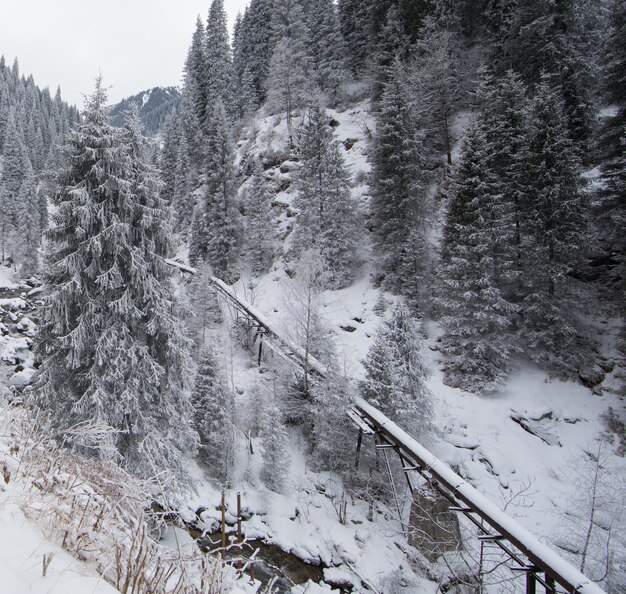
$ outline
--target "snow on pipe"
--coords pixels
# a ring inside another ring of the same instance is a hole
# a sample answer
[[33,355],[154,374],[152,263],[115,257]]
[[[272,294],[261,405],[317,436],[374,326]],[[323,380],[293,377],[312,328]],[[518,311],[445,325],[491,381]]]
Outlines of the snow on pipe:
[[554,577],[557,582],[571,592],[582,594],[607,594],[601,588],[545,544],[539,541],[535,536],[496,506],[466,481],[459,476],[446,464],[437,458],[377,409],[359,397],[354,397],[353,406],[362,413],[388,436],[423,468],[428,471],[440,482],[450,490],[455,497],[462,500],[487,522],[502,534],[524,554],[533,563]]
[[[288,348],[298,359],[297,364],[301,367],[305,368],[305,360],[308,371],[312,371],[321,377],[325,377],[328,373],[326,367],[314,357],[306,354],[305,350],[291,341],[282,337],[272,329],[268,320],[255,308],[244,299],[237,295],[234,290],[223,281],[216,277],[210,277],[210,282],[223,294],[234,303],[251,318],[257,322],[265,331],[274,336]],[[189,274],[196,274],[197,270],[194,268],[170,259],[164,259],[165,263]],[[285,356],[290,357],[286,353]]]

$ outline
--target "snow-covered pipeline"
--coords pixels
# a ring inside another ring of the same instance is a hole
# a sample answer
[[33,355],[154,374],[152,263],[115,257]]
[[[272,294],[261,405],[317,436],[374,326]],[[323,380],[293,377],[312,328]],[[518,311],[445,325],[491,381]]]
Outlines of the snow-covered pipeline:
[[605,594],[604,590],[555,552],[481,494],[471,485],[454,472],[449,466],[440,460],[378,410],[361,398],[356,397],[353,402],[354,407],[372,421],[390,437],[392,441],[407,453],[412,454],[411,459],[443,483],[457,498],[465,503],[488,523],[502,534],[506,534],[508,539],[537,566],[548,570],[558,583],[569,591],[581,594]]

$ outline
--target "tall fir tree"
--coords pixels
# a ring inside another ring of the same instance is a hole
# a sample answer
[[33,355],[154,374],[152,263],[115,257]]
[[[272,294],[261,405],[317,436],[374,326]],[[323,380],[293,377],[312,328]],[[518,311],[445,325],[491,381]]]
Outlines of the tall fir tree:
[[19,207],[19,214],[16,227],[19,238],[16,248],[16,259],[19,263],[21,275],[26,278],[36,274],[39,270],[39,249],[41,241],[41,235],[43,230],[37,186],[37,181],[32,167],[28,164],[17,200]]
[[364,362],[366,375],[361,385],[361,392],[366,399],[417,439],[424,440],[430,438],[433,430],[433,397],[426,384],[427,373],[420,354],[420,340],[421,330],[418,323],[404,306],[400,305],[394,308],[390,318],[382,323]]
[[444,331],[441,348],[446,355],[446,382],[453,386],[475,392],[493,392],[504,383],[510,367],[510,358],[515,349],[515,344],[509,334],[516,309],[504,299],[498,283],[494,258],[494,237],[497,233],[494,222],[498,213],[493,210],[493,181],[491,172],[483,164],[489,159],[490,148],[481,122],[475,122],[470,128],[464,141],[462,157],[452,181],[444,231],[437,300],[442,316]]
[[220,100],[225,107],[230,118],[234,119],[238,112],[238,107],[235,99],[236,81],[228,30],[226,13],[224,7],[224,0],[212,0],[207,22],[206,45],[206,81],[207,97],[206,116],[209,120],[212,115],[210,109],[216,101]]
[[[426,180],[424,169],[422,135],[417,126],[407,90],[402,66],[396,63],[396,72],[384,90],[377,116],[377,127],[374,142],[373,167],[371,183],[371,199],[372,223],[379,269],[385,276],[385,286],[392,291],[401,292],[405,289],[413,293],[416,282],[422,282],[426,269],[420,265],[421,270],[414,270],[417,263],[414,257],[416,251],[424,255],[427,251],[427,218],[429,211]],[[406,270],[412,270],[417,276],[405,277]],[[420,260],[425,266],[428,260]],[[410,283],[410,288],[404,285]]]
[[325,260],[330,272],[329,286],[336,288],[344,287],[350,280],[356,256],[356,226],[355,207],[350,192],[350,178],[329,125],[329,119],[324,109],[317,105],[308,109],[308,117],[300,132],[299,152],[302,164],[297,174],[295,187],[298,193],[295,203],[299,210],[298,223],[293,244],[294,251],[298,254],[312,246],[317,246]]
[[231,474],[234,456],[234,397],[226,385],[212,346],[208,345],[203,349],[199,364],[191,400],[193,408],[193,425],[200,437],[200,446],[199,457],[208,468],[212,476],[219,481],[222,486],[227,486]]
[[259,434],[263,450],[263,465],[261,473],[261,477],[267,487],[274,491],[279,492],[283,491],[287,485],[290,465],[291,461],[289,453],[289,436],[285,427],[281,412],[273,397],[266,396],[263,400],[259,424]]
[[252,273],[257,275],[266,273],[273,262],[275,249],[274,242],[274,228],[272,224],[272,195],[268,183],[265,179],[259,163],[257,163],[251,182],[245,193],[246,225],[245,239],[247,251],[247,261]]
[[53,228],[48,233],[50,249],[46,282],[50,290],[36,349],[42,363],[33,397],[54,432],[71,440],[71,433],[66,433],[73,425],[89,422],[101,422],[116,430],[107,435],[107,448],[94,451],[76,435],[75,446],[94,455],[114,457],[135,474],[147,478],[166,468],[184,477],[186,457],[196,449],[197,434],[190,429],[191,407],[184,383],[184,370],[188,365],[187,345],[180,333],[180,322],[172,316],[173,303],[169,283],[169,270],[164,261],[168,245],[163,205],[158,197],[158,186],[153,168],[146,162],[137,113],[131,113],[123,130],[112,129],[106,114],[106,94],[99,79],[94,92],[87,100],[83,121],[72,134],[69,145],[69,164],[61,175],[61,188],[54,198]]
[[554,88],[549,77],[545,77],[539,85],[533,102],[530,145],[531,181],[530,226],[532,232],[529,250],[529,267],[527,273],[527,285],[523,308],[524,326],[523,333],[527,349],[532,359],[558,373],[575,375],[581,364],[586,362],[589,346],[581,326],[580,311],[581,294],[577,292],[572,274],[580,269],[585,253],[588,206],[579,186],[579,162],[566,125],[565,108],[558,89]]

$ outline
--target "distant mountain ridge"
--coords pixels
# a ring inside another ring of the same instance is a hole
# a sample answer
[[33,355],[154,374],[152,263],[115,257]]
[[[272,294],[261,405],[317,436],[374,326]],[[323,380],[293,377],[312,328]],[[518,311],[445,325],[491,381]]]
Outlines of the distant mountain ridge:
[[168,115],[175,109],[179,102],[180,98],[180,92],[174,87],[156,87],[141,92],[125,99],[110,107],[110,115],[112,124],[119,127],[123,125],[124,118],[124,114],[131,104],[135,103],[138,106],[140,118],[146,135],[151,136],[157,135],[165,124]]

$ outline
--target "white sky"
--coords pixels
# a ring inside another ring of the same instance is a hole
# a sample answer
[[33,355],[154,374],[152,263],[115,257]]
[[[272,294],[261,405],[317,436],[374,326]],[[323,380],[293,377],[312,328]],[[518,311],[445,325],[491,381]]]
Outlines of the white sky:
[[[110,103],[154,86],[175,86],[180,84],[186,54],[191,42],[197,15],[206,23],[210,0],[0,0],[0,52],[10,66],[18,58],[21,75],[33,74],[36,83],[42,88],[48,86],[53,94],[59,84],[64,99],[83,108],[83,97],[93,90],[95,77],[102,71],[104,84],[109,88]],[[242,12],[249,0],[224,0],[231,27],[238,12]]]

